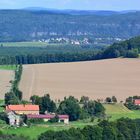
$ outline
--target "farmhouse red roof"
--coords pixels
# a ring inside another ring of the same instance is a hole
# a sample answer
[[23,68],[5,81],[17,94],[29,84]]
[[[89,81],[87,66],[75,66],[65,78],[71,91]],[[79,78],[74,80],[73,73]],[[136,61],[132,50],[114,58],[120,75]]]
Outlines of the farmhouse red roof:
[[7,107],[6,105],[6,110],[19,111],[39,111],[39,106],[37,105],[8,105]]
[[[39,114],[41,115],[30,114],[26,116],[29,118],[33,118],[36,119],[34,118],[39,119],[39,118],[42,119],[50,119],[55,117],[55,115],[47,114],[48,115],[43,115]],[[68,119],[70,117],[67,115],[59,115],[57,116],[61,119]]]
[[136,104],[140,105],[140,99],[137,99],[133,102]]

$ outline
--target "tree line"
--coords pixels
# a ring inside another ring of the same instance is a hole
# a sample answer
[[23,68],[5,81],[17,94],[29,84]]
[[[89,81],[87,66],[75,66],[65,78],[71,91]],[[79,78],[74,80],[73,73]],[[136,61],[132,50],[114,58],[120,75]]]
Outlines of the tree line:
[[23,70],[22,65],[16,65],[15,76],[13,81],[10,81],[12,85],[10,92],[7,92],[5,95],[5,103],[6,105],[13,104],[20,104],[22,100],[22,93],[19,89],[18,87],[19,85],[20,79],[21,81],[22,70],[22,68]]
[[140,37],[136,37],[129,40],[123,41],[125,42],[115,43],[109,47],[102,49],[104,48],[95,49],[94,47],[90,48],[86,47],[84,48],[81,46],[73,46],[69,45],[63,46],[57,46],[49,48],[50,47],[39,48],[41,47],[0,47],[0,65],[9,64],[27,64],[46,63],[66,62],[82,61],[86,61],[103,59],[114,58],[122,57],[135,58],[139,57],[140,49]]
[[[65,97],[64,100],[60,101],[57,103],[56,103],[52,100],[51,99],[49,94],[47,94],[42,97],[37,96],[35,95],[30,98],[32,102],[32,104],[35,104],[40,106],[40,113],[42,114],[49,113],[64,114],[69,115],[70,122],[71,121],[75,121],[81,119],[85,119],[93,117],[104,117],[105,115],[105,109],[101,103],[97,101],[91,100],[87,97],[82,96],[80,101],[74,97],[73,96]],[[80,105],[81,103],[81,107]]]

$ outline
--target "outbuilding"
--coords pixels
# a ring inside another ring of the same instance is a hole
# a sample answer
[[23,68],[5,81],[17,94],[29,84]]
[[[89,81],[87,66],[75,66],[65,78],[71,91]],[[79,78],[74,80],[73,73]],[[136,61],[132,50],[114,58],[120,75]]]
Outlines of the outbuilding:
[[[36,115],[31,114],[27,115],[27,118],[30,119],[42,119],[46,122],[52,119],[53,117],[54,119],[56,115],[49,114],[43,115],[44,114]],[[69,124],[69,116],[67,115],[58,115],[59,121],[60,122],[64,122],[65,124]]]

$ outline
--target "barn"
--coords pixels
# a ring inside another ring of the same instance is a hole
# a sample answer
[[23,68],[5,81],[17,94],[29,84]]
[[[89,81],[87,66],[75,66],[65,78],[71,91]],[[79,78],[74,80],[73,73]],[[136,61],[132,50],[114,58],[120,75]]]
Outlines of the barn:
[[6,111],[13,111],[18,114],[27,114],[25,115],[30,114],[39,114],[39,105],[10,105],[6,106]]

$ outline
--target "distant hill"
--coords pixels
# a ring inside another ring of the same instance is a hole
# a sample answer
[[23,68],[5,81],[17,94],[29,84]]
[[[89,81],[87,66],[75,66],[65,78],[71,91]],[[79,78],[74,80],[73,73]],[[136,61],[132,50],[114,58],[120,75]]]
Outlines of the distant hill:
[[124,14],[128,13],[139,12],[136,10],[132,10],[118,11],[102,10],[80,10],[66,9],[62,10],[56,9],[47,8],[39,7],[26,7],[28,8],[24,8],[23,10],[32,11],[46,11],[59,14],[64,14],[79,15],[94,15],[107,16],[117,14]]
[[135,36],[140,35],[140,12],[126,12],[118,13],[111,11],[77,11],[65,10],[64,12],[57,10],[39,10],[37,7],[37,10],[30,9],[22,10],[0,10],[0,41],[6,41],[4,42],[11,41],[30,41],[37,40],[60,37],[65,37],[77,39],[86,37],[91,38],[108,38],[108,40],[111,38],[116,38],[127,39]]

